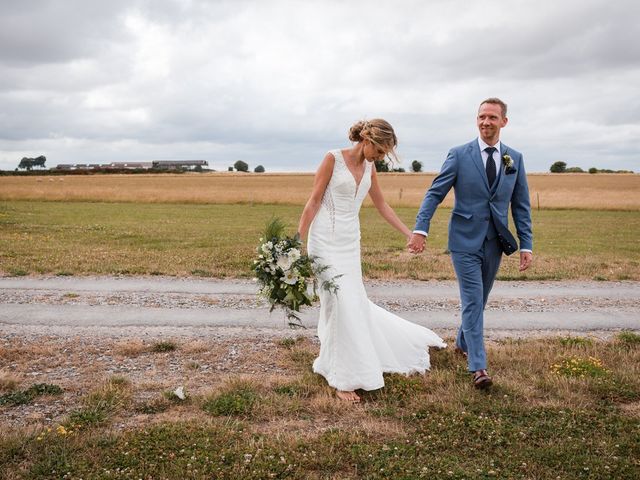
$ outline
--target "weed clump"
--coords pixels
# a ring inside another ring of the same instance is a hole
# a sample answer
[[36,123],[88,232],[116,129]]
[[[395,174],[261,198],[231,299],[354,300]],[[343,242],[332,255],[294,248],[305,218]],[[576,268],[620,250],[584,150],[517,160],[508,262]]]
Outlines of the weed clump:
[[251,385],[247,384],[238,384],[227,391],[207,400],[202,406],[203,410],[215,416],[245,416],[250,414],[258,397],[257,393]]
[[151,349],[153,353],[158,353],[169,352],[177,350],[177,345],[175,342],[169,341],[162,341],[154,344]]
[[16,406],[31,403],[36,397],[48,395],[59,395],[63,393],[63,389],[56,385],[44,383],[39,384],[35,384],[25,390],[12,392],[0,396],[0,405]]
[[590,356],[586,358],[582,358],[573,356],[562,359],[559,363],[557,363],[551,366],[551,369],[554,373],[568,377],[582,378],[587,377],[594,377],[605,376],[609,371],[605,369],[600,359]]

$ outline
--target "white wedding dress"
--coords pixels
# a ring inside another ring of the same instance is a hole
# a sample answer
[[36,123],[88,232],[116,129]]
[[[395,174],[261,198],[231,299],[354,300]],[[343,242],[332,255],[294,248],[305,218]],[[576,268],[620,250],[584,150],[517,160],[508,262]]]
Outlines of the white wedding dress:
[[321,276],[321,281],[340,275],[336,282],[339,286],[337,293],[332,293],[320,288],[320,315],[318,325],[318,334],[321,344],[320,353],[313,363],[313,371],[324,376],[330,386],[343,391],[352,391],[357,389],[374,390],[384,386],[383,372],[394,372],[406,374],[415,372],[424,373],[430,366],[428,346],[447,347],[442,339],[430,330],[405,320],[373,303],[368,299],[362,279],[361,262],[359,213],[361,205],[371,186],[371,162],[365,161],[365,170],[360,184],[356,185],[355,178],[347,167],[341,150],[331,150],[335,159],[333,173],[322,200],[322,204],[310,227],[307,247],[309,254],[317,257],[319,263],[330,267]]

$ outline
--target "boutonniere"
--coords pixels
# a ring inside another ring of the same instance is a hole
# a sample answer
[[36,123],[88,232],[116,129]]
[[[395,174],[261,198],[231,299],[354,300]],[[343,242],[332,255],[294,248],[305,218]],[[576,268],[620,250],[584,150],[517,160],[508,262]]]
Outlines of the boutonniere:
[[515,172],[515,170],[513,167],[514,163],[513,160],[509,154],[504,154],[502,157],[502,162],[505,168],[505,173],[507,174],[511,174]]

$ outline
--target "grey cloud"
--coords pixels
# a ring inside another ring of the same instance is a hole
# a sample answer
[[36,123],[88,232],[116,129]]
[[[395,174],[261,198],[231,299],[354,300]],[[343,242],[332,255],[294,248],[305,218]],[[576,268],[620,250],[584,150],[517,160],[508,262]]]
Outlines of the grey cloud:
[[67,62],[74,59],[91,57],[97,51],[106,48],[113,42],[126,41],[127,36],[118,19],[128,2],[117,0],[111,0],[107,2],[90,2],[78,0],[70,0],[62,2],[51,0],[23,0],[19,2],[4,1],[2,7],[2,15],[0,19],[0,58],[4,64],[16,64],[20,65]]
[[524,2],[402,1],[395,3],[319,1],[165,1],[137,0],[129,2],[3,2],[3,16],[0,20],[0,168],[12,168],[17,159],[34,149],[47,149],[52,158],[141,159],[162,155],[166,158],[204,156],[216,162],[233,156],[259,161],[269,168],[312,170],[326,149],[346,143],[346,131],[354,120],[382,116],[396,126],[404,159],[421,159],[428,170],[437,170],[449,148],[476,136],[474,117],[478,101],[489,96],[502,96],[510,105],[510,123],[504,139],[526,153],[531,170],[547,170],[549,157],[541,143],[551,146],[555,154],[591,160],[592,152],[600,151],[599,159],[628,167],[633,162],[640,112],[632,101],[640,76],[636,2],[568,1],[553,4]]

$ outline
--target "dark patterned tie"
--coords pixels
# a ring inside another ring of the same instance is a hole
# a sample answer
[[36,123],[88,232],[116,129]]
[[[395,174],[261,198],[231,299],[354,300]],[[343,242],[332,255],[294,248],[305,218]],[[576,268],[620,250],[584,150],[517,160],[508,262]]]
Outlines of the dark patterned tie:
[[494,147],[488,147],[483,150],[488,153],[488,157],[486,163],[486,173],[488,181],[490,187],[492,186],[495,180],[496,176],[496,166],[495,161],[492,154],[498,150]]

